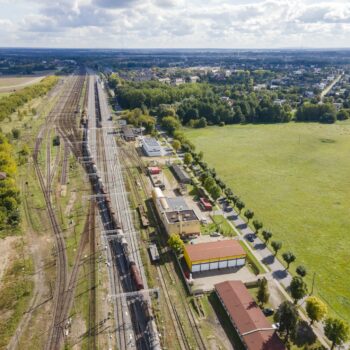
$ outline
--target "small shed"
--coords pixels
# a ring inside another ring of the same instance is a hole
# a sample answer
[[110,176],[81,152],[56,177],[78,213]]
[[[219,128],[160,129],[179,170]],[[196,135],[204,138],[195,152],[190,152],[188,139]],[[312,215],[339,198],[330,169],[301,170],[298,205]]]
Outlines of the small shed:
[[172,166],[171,164],[171,169],[175,177],[179,182],[179,183],[186,184],[191,184],[192,182],[192,181],[189,175],[179,166],[175,164],[173,164]]

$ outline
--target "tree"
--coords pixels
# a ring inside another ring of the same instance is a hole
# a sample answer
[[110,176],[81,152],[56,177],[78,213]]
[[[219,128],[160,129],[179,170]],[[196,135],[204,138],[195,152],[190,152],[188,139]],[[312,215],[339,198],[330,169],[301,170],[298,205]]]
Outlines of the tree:
[[307,298],[306,303],[306,311],[308,315],[308,316],[311,320],[311,325],[312,325],[314,321],[318,322],[322,320],[326,315],[328,311],[327,308],[326,304],[321,301],[320,299],[315,296],[311,296]]
[[184,249],[184,243],[178,234],[171,234],[170,238],[168,240],[168,244],[175,252],[178,255],[182,253]]
[[13,138],[17,140],[18,139],[20,138],[20,134],[21,134],[20,130],[16,128],[14,128],[11,130],[12,136]]
[[263,223],[260,221],[256,219],[254,220],[253,221],[253,225],[255,229],[255,233],[257,234],[259,230],[263,228]]
[[180,150],[181,146],[181,142],[178,140],[173,140],[172,145],[175,151],[178,152]]
[[204,186],[207,191],[210,192],[212,188],[216,185],[215,180],[210,176],[209,176],[205,179],[204,184]]
[[213,185],[215,186],[211,187],[210,192],[211,197],[216,201],[220,196],[221,194],[221,188],[217,185]]
[[202,160],[204,155],[202,151],[201,150],[198,154],[199,161],[200,160]]
[[261,305],[262,306],[266,303],[268,302],[270,295],[268,289],[268,283],[265,277],[259,282],[259,288],[257,294],[257,299],[258,301]]
[[290,334],[295,332],[296,330],[298,319],[298,312],[295,305],[289,301],[283,301],[285,302],[281,303],[275,315],[275,321],[279,323],[279,330],[286,333],[285,340],[286,341],[288,341]]
[[294,299],[294,303],[297,304],[298,300],[302,299],[307,293],[308,292],[306,283],[304,281],[301,276],[294,276],[292,279],[290,286],[290,290],[292,298]]
[[249,224],[249,220],[253,218],[254,216],[254,211],[248,209],[244,212],[244,215],[247,219]]
[[163,127],[171,134],[173,134],[176,130],[180,128],[181,125],[179,120],[177,118],[170,116],[166,116],[168,117],[164,117],[161,122],[162,127]]
[[282,242],[278,241],[272,241],[271,245],[275,253],[275,257],[276,256],[278,252],[282,247]]
[[244,202],[240,200],[239,199],[236,203],[237,208],[239,209],[239,213],[241,213],[242,210],[245,206]]
[[349,111],[344,109],[341,109],[337,114],[337,119],[340,120],[344,120],[349,119],[350,115]]
[[337,344],[339,346],[346,342],[349,338],[349,327],[343,320],[332,318],[328,318],[325,322],[324,331],[326,336],[332,343],[331,350],[333,350]]
[[263,230],[262,235],[264,239],[266,244],[268,244],[268,242],[271,238],[272,236],[272,232],[267,230]]
[[192,157],[191,153],[185,153],[184,158],[184,162],[186,165],[190,165],[193,161],[193,157]]
[[283,260],[287,263],[287,267],[286,269],[288,270],[291,263],[295,261],[296,259],[295,255],[291,252],[289,251],[282,254],[282,256]]
[[300,265],[296,268],[296,272],[299,276],[304,277],[306,276],[307,272],[306,268],[302,265]]

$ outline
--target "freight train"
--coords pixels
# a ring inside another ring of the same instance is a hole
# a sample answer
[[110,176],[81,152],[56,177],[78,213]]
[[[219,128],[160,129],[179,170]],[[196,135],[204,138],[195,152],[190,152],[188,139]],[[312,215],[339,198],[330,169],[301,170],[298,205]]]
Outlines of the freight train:
[[[123,258],[124,258],[133,282],[133,286],[134,290],[140,291],[144,290],[144,284],[139,270],[131,252],[122,227],[111,204],[111,199],[103,182],[100,176],[99,176],[97,167],[93,159],[89,144],[89,135],[88,124],[89,122],[86,111],[84,109],[81,119],[81,125],[83,128],[83,140],[82,147],[83,157],[87,160],[84,164],[92,185],[94,192],[101,195],[104,209],[107,214],[111,229],[116,232],[117,240],[117,244],[119,244],[123,252]],[[153,314],[149,297],[147,294],[140,293],[141,304],[147,323],[149,348],[153,350],[160,350],[161,348],[158,333]],[[96,113],[96,126],[101,128],[101,113]],[[95,83],[95,90],[98,101],[98,92],[97,83]],[[98,104],[98,110],[100,105]]]

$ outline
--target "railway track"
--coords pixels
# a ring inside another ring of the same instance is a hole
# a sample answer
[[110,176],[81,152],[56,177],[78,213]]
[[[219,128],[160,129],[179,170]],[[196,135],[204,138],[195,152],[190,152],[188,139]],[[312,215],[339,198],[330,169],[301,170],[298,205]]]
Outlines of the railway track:
[[[36,140],[33,157],[34,161],[34,165],[40,186],[44,196],[48,214],[54,234],[56,249],[56,280],[54,298],[54,307],[53,318],[45,348],[48,349],[60,349],[61,344],[63,337],[65,324],[72,302],[81,259],[82,252],[87,240],[87,234],[83,233],[71,275],[67,285],[68,274],[67,257],[64,237],[56,216],[51,200],[51,186],[55,171],[51,171],[51,142],[50,131],[56,124],[63,139],[71,143],[69,145],[73,150],[75,155],[79,157],[80,151],[74,140],[79,140],[79,134],[77,130],[74,112],[78,107],[83,84],[86,77],[79,76],[75,76],[68,79],[64,87],[64,92],[59,98],[51,113],[49,113],[45,123]],[[46,153],[46,182],[39,164],[39,156],[40,148],[45,132],[47,136]]]
[[[177,304],[170,296],[168,284],[166,281],[166,276],[167,274],[170,280],[175,281],[177,276],[174,266],[171,264],[170,270],[167,264],[163,264],[162,267],[158,265],[156,267],[165,297],[166,303],[175,329],[178,341],[182,349],[191,350],[192,346],[187,338],[184,325],[180,318],[178,311]],[[183,289],[179,288],[181,294],[180,303],[185,311],[185,315],[191,328],[191,332],[194,337],[197,349],[203,350],[207,349],[206,344],[202,336],[193,312],[186,300],[187,296]],[[145,166],[135,150],[126,149],[122,147],[123,158],[125,162],[130,164],[138,169],[137,178],[142,190],[149,199],[151,195],[145,180],[142,174],[145,174]],[[154,222],[156,222],[156,229],[160,238],[163,236],[159,228],[163,226],[159,219],[152,206],[151,211]],[[134,186],[133,192],[138,203],[143,205],[144,201],[139,191]],[[130,166],[126,166],[127,175],[131,180],[136,176],[132,174]],[[151,231],[150,228],[147,229],[148,235]]]

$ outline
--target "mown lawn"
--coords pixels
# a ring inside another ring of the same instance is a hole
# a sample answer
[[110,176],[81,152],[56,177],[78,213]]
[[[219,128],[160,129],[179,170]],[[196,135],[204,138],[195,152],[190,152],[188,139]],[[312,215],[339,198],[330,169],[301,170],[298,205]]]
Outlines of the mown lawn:
[[296,123],[276,125],[248,125],[217,127],[210,127],[203,129],[187,129],[186,134],[195,144],[198,150],[204,151],[204,158],[211,167],[215,167],[219,175],[246,204],[273,234],[273,238],[283,241],[283,251],[291,250],[297,255],[297,261],[290,267],[293,273],[297,264],[304,264],[309,270],[307,281],[310,286],[313,273],[316,272],[315,291],[328,302],[334,313],[345,318],[350,322],[350,241],[350,121],[331,125]]

